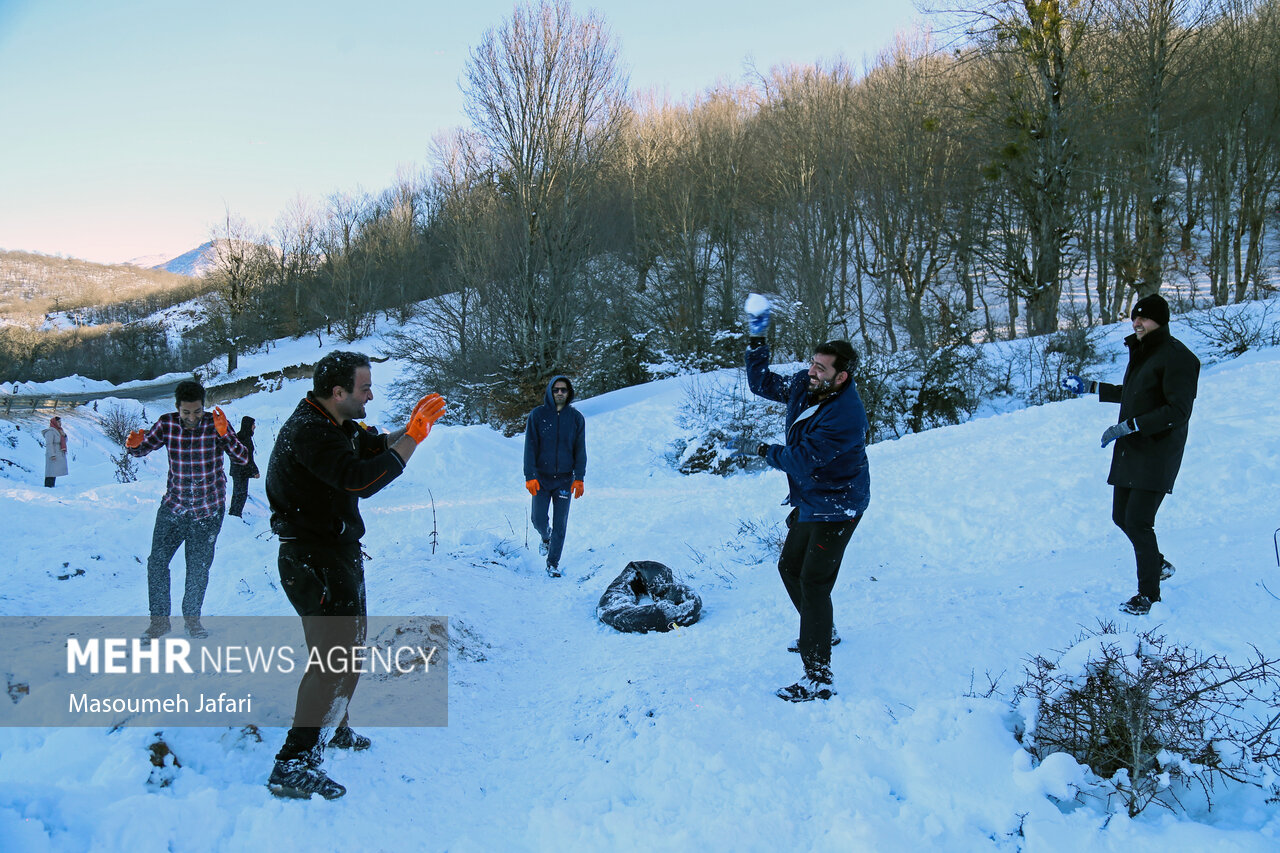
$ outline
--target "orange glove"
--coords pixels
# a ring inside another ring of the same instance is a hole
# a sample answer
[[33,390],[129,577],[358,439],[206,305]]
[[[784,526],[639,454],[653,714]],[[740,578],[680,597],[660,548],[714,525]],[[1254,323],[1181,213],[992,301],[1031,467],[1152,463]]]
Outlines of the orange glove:
[[419,445],[428,435],[435,422],[444,414],[446,407],[446,401],[438,394],[432,393],[422,398],[416,405],[405,432]]
[[215,429],[219,437],[223,437],[227,434],[229,426],[227,418],[220,407],[215,406],[212,413]]
[[575,499],[582,497],[584,490],[584,484],[582,480],[574,480],[571,486],[572,494]]
[[531,496],[536,496],[540,487],[539,481],[535,478],[526,481],[525,485],[527,490]]
[[125,443],[126,448],[132,449],[138,447],[143,442],[145,435],[144,431],[140,430],[134,430],[127,436]]

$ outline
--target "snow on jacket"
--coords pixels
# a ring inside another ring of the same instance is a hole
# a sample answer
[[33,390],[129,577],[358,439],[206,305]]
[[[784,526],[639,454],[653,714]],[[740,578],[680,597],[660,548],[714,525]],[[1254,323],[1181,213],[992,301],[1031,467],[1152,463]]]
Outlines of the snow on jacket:
[[224,437],[217,434],[212,412],[206,411],[194,430],[184,427],[177,412],[168,412],[161,415],[146,433],[141,444],[125,450],[131,456],[142,457],[162,447],[167,448],[169,466],[162,504],[176,513],[189,513],[196,518],[206,518],[221,514],[225,508],[226,476],[222,459],[224,451],[235,461],[245,462],[249,456],[233,430],[229,428]]
[[[585,445],[585,420],[582,414],[571,405],[575,394],[572,384],[566,376],[555,376],[548,382],[544,396],[544,404],[533,410],[527,418],[524,451],[524,480],[539,479],[546,488],[557,488],[573,480],[584,480],[587,460]],[[563,410],[557,410],[551,390],[557,381],[563,381],[570,386]]]
[[48,478],[68,475],[67,453],[61,446],[63,433],[51,426],[45,428],[42,433],[45,449],[45,471],[44,476]]
[[1140,341],[1135,334],[1124,339],[1130,355],[1122,386],[1099,382],[1099,399],[1104,402],[1120,403],[1118,422],[1133,419],[1139,431],[1120,438],[1115,442],[1108,483],[1112,485],[1167,493],[1171,492],[1179,470],[1188,433],[1188,424],[1197,392],[1200,361],[1184,344],[1172,336],[1167,325],[1148,332]]
[[310,392],[281,427],[269,460],[265,489],[272,512],[271,528],[284,541],[298,540],[332,545],[359,542],[365,531],[357,500],[374,495],[404,472],[404,464],[399,455],[388,449],[386,436],[361,427],[351,420],[337,423]]
[[865,441],[869,426],[864,406],[852,380],[835,394],[814,405],[809,402],[807,371],[799,371],[788,379],[769,370],[769,349],[766,342],[747,349],[746,359],[749,387],[758,396],[786,404],[786,445],[770,445],[765,458],[769,465],[787,473],[789,489],[787,503],[797,508],[799,521],[843,521],[865,512],[870,500],[870,481]]

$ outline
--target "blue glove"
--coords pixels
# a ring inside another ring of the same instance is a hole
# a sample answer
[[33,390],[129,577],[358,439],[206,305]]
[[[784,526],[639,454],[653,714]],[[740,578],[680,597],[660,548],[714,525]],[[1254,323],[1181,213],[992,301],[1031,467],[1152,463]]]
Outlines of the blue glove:
[[1061,388],[1077,396],[1083,394],[1088,390],[1089,384],[1079,376],[1072,374],[1061,380],[1060,383]]
[[1129,435],[1137,431],[1136,425],[1132,419],[1120,422],[1108,428],[1102,436],[1101,445],[1104,448],[1113,441],[1121,437]]
[[766,334],[770,324],[770,309],[766,307],[762,313],[756,314],[748,315],[748,326],[749,334],[753,337],[760,337]]

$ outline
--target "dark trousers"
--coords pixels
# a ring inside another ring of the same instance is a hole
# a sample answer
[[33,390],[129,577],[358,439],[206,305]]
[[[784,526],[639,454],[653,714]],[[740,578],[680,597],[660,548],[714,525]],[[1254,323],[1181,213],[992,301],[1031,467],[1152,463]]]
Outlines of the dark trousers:
[[[549,565],[558,567],[564,543],[571,498],[568,486],[554,487],[543,486],[532,498],[531,520],[535,529],[544,541],[549,541],[547,561]],[[548,529],[548,512],[551,508],[551,525]]]
[[[328,662],[332,653],[350,663],[350,648],[364,644],[367,630],[367,618],[362,554],[359,543],[335,545],[281,541],[278,564],[282,585],[291,604],[302,620],[309,659],[318,654],[321,660]],[[303,757],[317,767],[322,760],[324,743],[320,734],[347,723],[347,709],[359,679],[359,672],[337,672],[325,667],[308,666],[304,670],[298,691],[293,725],[277,757],[280,761]]]
[[55,477],[45,477],[44,483],[45,487],[53,488],[55,484]]
[[248,495],[248,478],[233,476],[232,479],[233,488],[229,506],[228,514],[237,517],[241,517]]
[[1155,517],[1166,493],[1118,486],[1114,488],[1112,520],[1124,532],[1132,544],[1136,561],[1138,585],[1138,592],[1153,601],[1160,600],[1160,575],[1163,559],[1154,530]]
[[793,510],[787,521],[789,529],[778,564],[779,572],[787,592],[800,617],[799,647],[807,676],[822,683],[830,683],[831,636],[833,621],[831,595],[847,545],[863,515],[841,522],[798,522],[798,512]]
[[150,617],[153,624],[169,625],[171,607],[170,584],[170,563],[178,548],[185,544],[186,577],[184,595],[182,601],[182,615],[187,625],[191,626],[199,623],[211,565],[214,557],[216,542],[223,520],[222,513],[205,518],[196,518],[187,513],[178,514],[161,504],[156,516],[151,550],[147,566]]

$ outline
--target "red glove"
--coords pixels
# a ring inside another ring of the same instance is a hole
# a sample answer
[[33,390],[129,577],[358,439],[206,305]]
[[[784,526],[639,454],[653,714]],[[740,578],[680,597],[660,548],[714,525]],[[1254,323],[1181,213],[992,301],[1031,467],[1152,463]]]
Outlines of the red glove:
[[584,490],[584,484],[582,480],[574,480],[571,486],[572,494],[575,499],[582,497]]
[[132,449],[138,447],[144,441],[145,433],[141,430],[134,430],[127,436],[125,443],[126,448]]
[[435,422],[444,414],[446,407],[446,401],[438,394],[432,393],[422,398],[416,405],[405,432],[419,445],[428,435]]
[[223,437],[227,434],[229,426],[227,418],[220,407],[215,406],[212,413],[215,429],[219,437]]
[[526,481],[525,485],[527,490],[531,496],[536,496],[540,487],[539,481],[535,478]]

